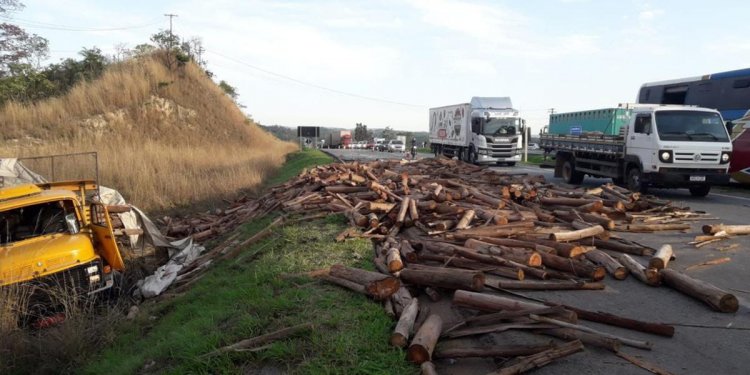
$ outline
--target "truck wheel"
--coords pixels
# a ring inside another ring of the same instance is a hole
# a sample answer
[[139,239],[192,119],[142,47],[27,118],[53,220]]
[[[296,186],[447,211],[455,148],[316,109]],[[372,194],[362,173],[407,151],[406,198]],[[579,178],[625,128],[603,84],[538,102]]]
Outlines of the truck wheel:
[[700,185],[698,186],[693,186],[689,187],[689,190],[692,196],[697,197],[704,197],[708,195],[710,191],[711,187],[708,185]]
[[583,180],[584,174],[576,171],[572,160],[569,159],[564,162],[562,169],[562,176],[565,182],[569,184],[580,184]]
[[628,189],[634,192],[639,192],[646,193],[647,188],[642,179],[642,175],[641,171],[638,167],[634,167],[628,170],[627,179],[626,183]]
[[468,151],[468,162],[472,164],[477,164],[477,154],[474,148],[475,147],[470,147]]

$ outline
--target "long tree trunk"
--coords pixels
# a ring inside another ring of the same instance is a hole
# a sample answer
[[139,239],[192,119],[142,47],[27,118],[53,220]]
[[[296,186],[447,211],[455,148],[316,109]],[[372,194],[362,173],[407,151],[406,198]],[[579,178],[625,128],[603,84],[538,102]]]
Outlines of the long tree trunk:
[[717,311],[724,312],[733,313],[737,311],[739,307],[738,299],[735,296],[704,281],[695,279],[683,273],[670,269],[662,269],[660,273],[665,284],[681,292],[704,302]]

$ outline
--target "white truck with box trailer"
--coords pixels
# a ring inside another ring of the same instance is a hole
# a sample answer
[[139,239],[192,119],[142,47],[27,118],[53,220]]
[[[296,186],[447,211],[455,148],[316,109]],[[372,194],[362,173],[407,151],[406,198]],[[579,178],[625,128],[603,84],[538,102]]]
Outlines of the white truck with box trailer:
[[716,110],[692,106],[668,105],[626,104],[618,107],[576,112],[551,114],[549,124],[540,135],[540,144],[546,154],[555,152],[555,177],[562,177],[567,183],[580,184],[586,174],[595,177],[612,178],[615,183],[623,184],[633,191],[646,191],[647,187],[688,188],[693,196],[707,196],[712,185],[727,183],[729,179],[728,169],[732,151],[732,144],[721,116]]
[[430,138],[431,150],[436,156],[442,154],[450,156],[455,156],[462,160],[477,164],[498,164],[505,163],[512,166],[521,159],[526,125],[525,120],[520,117],[518,110],[514,109],[510,97],[473,97],[469,103],[432,108],[429,110]]

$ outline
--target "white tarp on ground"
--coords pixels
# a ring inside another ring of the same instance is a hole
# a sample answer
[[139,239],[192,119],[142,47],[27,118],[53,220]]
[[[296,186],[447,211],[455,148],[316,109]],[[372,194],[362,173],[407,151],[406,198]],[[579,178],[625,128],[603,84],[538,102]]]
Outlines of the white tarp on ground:
[[[122,195],[116,190],[103,186],[99,186],[99,202],[106,205],[126,205],[127,203]],[[136,214],[132,211],[117,214],[126,229],[131,229],[140,228]],[[140,236],[136,234],[128,236],[130,242],[131,248],[136,248]]]
[[175,254],[171,256],[167,264],[160,266],[153,274],[138,282],[140,295],[144,298],[151,298],[159,295],[171,285],[175,280],[179,271],[186,265],[190,263],[198,257],[206,248],[196,244],[190,236],[181,240],[171,242],[171,246],[179,251]]

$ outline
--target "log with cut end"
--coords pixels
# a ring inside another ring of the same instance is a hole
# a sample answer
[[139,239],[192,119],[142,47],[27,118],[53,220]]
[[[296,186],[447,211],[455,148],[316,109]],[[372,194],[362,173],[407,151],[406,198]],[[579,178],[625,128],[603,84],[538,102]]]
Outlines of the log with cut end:
[[627,268],[632,275],[644,283],[651,286],[658,286],[660,283],[660,276],[658,270],[651,268],[647,268],[640,264],[627,254],[621,254],[618,258],[619,262]]
[[498,256],[516,262],[530,266],[535,267],[541,266],[542,262],[541,256],[537,252],[521,248],[513,248],[479,241],[472,239],[470,239],[465,242],[465,247],[471,248],[481,252],[487,253]]
[[423,362],[420,366],[420,375],[438,375],[438,373],[435,368],[435,365],[430,361],[426,361],[428,362]]
[[666,324],[647,322],[628,318],[600,311],[591,311],[582,309],[567,305],[553,305],[556,306],[562,306],[577,313],[579,318],[585,320],[619,327],[658,335],[668,337],[674,336],[674,326]]
[[[531,242],[556,249],[556,255],[562,256],[567,258],[571,258],[576,257],[586,252],[586,249],[582,246],[578,244],[574,243],[566,243],[545,239],[535,237],[526,235],[519,236],[520,240]],[[484,241],[491,242],[495,242],[488,239]]]
[[400,249],[401,257],[408,262],[414,263],[418,261],[418,257],[416,252],[408,240],[402,240]]
[[704,302],[717,311],[731,313],[738,311],[739,305],[737,298],[733,295],[707,282],[693,278],[683,273],[670,269],[662,269],[660,273],[665,284],[681,292]]
[[399,224],[403,224],[407,214],[409,207],[409,203],[412,199],[409,197],[405,197],[401,203],[399,211],[397,217],[396,222]]
[[588,278],[596,281],[601,280],[605,277],[606,273],[605,269],[600,266],[596,266],[589,263],[585,263],[575,259],[562,257],[553,254],[539,253],[542,257],[542,261],[544,265],[554,269],[570,273],[576,276],[581,277]]
[[391,345],[398,347],[406,347],[418,313],[419,311],[417,298],[412,298],[410,303],[403,311],[399,319],[395,329],[390,339]]
[[600,250],[592,250],[584,254],[587,259],[598,265],[605,267],[606,271],[613,277],[618,280],[622,280],[626,278],[628,274],[628,269],[626,268],[616,260],[606,253]]
[[[483,293],[478,293],[462,290],[457,290],[454,294],[453,305],[466,307],[482,311],[494,312],[502,310],[509,310],[513,311],[520,310],[534,310],[545,309],[547,306],[541,304],[513,299],[496,295],[492,295]],[[573,322],[577,322],[577,314],[574,312],[565,309],[565,313],[557,314],[555,316],[566,321]]]
[[484,273],[476,271],[465,271],[453,269],[434,267],[429,267],[429,269],[415,269],[407,268],[401,271],[400,277],[404,282],[417,285],[439,287],[450,289],[464,289],[468,290],[481,291],[484,286]]
[[541,352],[533,355],[522,357],[516,363],[502,368],[497,371],[489,373],[488,375],[513,375],[522,373],[533,369],[542,367],[558,359],[583,351],[584,347],[580,340],[575,340]]
[[410,216],[413,221],[415,221],[419,220],[419,215],[416,202],[416,199],[411,199],[409,202],[409,210]]
[[615,228],[622,231],[633,232],[652,232],[659,231],[682,230],[686,230],[690,229],[690,224],[684,224],[674,223],[670,224],[629,224]]
[[399,279],[391,276],[365,270],[345,266],[338,264],[330,267],[330,276],[341,278],[347,280],[363,285],[368,294],[377,300],[384,300],[396,292],[401,286]]
[[750,234],[750,225],[730,225],[719,224],[715,225],[705,225],[701,228],[704,234],[710,234],[714,235],[721,232],[728,234],[745,235]]
[[389,271],[393,273],[397,272],[403,269],[404,265],[400,255],[399,249],[391,247],[387,251],[386,256],[386,260]]
[[420,364],[431,360],[433,351],[437,343],[439,337],[442,331],[442,320],[438,314],[430,314],[421,326],[415,335],[407,351],[407,359],[417,364]]
[[370,202],[369,205],[369,210],[373,212],[378,212],[382,213],[389,212],[395,207],[395,203],[379,202]]
[[457,224],[455,228],[458,230],[468,228],[469,225],[473,219],[475,215],[475,211],[471,209],[465,211],[462,217]]
[[650,260],[649,263],[649,267],[659,270],[666,268],[668,263],[673,256],[673,250],[670,244],[665,244],[661,246]]
[[[631,244],[622,242],[618,240],[613,239],[607,240],[602,240],[594,238],[592,244],[598,248],[616,251],[624,253],[629,254],[644,256],[649,256],[655,254],[654,250],[646,247],[635,244]],[[587,242],[590,240],[586,240]]]

